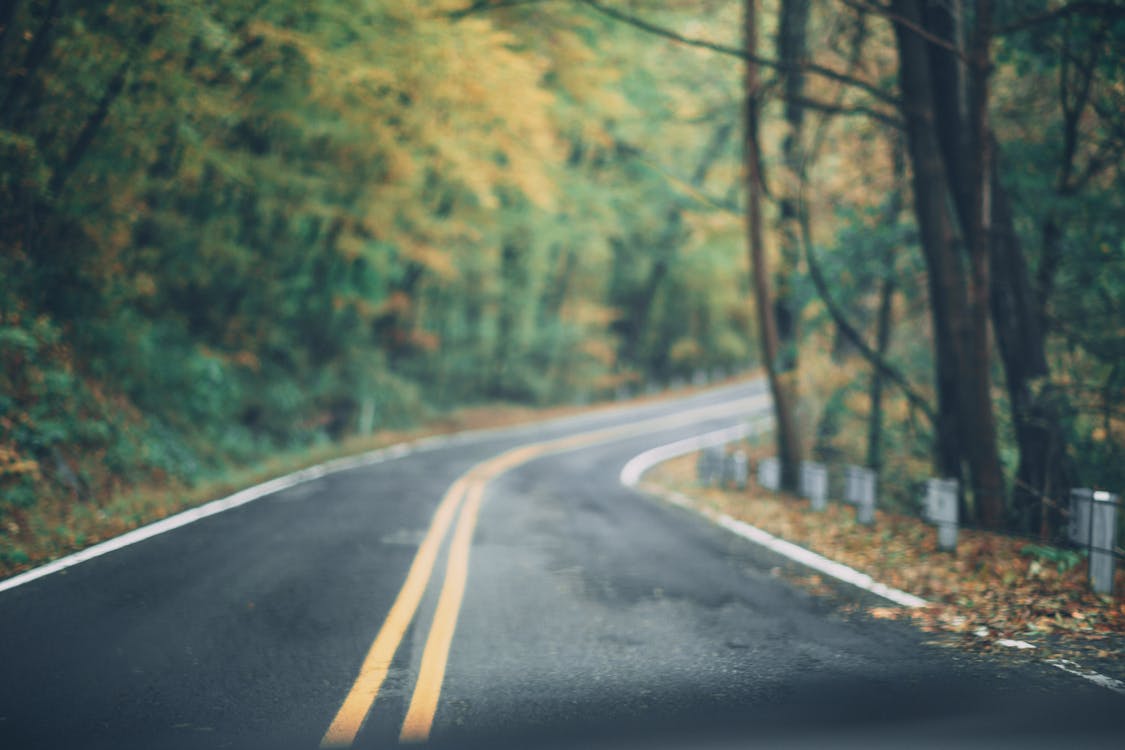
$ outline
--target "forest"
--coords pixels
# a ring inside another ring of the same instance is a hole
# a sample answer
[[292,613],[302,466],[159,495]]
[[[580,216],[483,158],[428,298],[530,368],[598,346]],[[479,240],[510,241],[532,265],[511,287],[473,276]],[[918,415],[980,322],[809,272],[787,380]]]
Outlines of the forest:
[[1051,537],[1070,486],[1125,491],[1125,4],[1118,0],[403,0],[130,0],[9,0],[0,10],[0,563],[21,566],[34,533],[56,534],[62,547],[82,545],[65,530],[67,514],[95,514],[113,497],[137,486],[189,485],[269,455],[410,425],[474,403],[582,404],[761,368],[771,382],[783,482],[792,487],[801,457],[870,465],[903,505],[927,475],[961,479],[965,516],[983,526]]

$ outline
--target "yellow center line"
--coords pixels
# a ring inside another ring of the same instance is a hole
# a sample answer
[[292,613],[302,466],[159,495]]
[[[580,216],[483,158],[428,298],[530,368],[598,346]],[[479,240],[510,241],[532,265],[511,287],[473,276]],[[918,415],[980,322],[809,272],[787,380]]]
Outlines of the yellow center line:
[[429,635],[424,648],[414,692],[400,734],[400,743],[420,743],[428,741],[437,710],[452,642],[466,586],[472,541],[487,483],[509,470],[547,453],[559,453],[638,433],[638,425],[628,425],[534,444],[505,453],[480,465],[470,473],[475,478],[466,493],[467,499],[462,509],[451,544],[445,577]]
[[424,649],[414,692],[400,734],[400,742],[423,742],[428,739],[438,704],[451,645],[466,585],[471,542],[484,493],[485,480],[479,478],[470,485],[451,544],[445,578],[431,628]]
[[384,681],[395,653],[418,607],[432,573],[441,542],[453,520],[468,481],[467,477],[460,477],[448,490],[442,500],[415,557],[403,586],[365,658],[353,686],[320,743],[321,748],[350,747],[366,717]]
[[456,516],[457,523],[450,546],[447,568],[431,628],[424,648],[417,681],[400,735],[402,742],[424,742],[429,738],[440,695],[457,620],[466,587],[472,539],[487,483],[513,468],[548,453],[558,453],[643,433],[655,429],[676,426],[768,403],[768,396],[756,396],[629,424],[531,444],[508,451],[477,465],[453,484],[442,499],[401,590],[362,665],[358,677],[320,744],[322,748],[350,747],[376,699],[397,650],[415,614],[433,572],[441,543]]

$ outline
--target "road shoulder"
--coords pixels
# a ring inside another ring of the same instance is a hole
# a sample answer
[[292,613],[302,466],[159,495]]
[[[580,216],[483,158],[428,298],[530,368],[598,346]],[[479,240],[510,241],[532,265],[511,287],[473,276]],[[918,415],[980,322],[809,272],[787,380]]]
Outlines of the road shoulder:
[[[646,467],[633,466],[622,481],[666,502],[687,508],[757,544],[772,548],[794,563],[781,571],[791,582],[832,601],[843,612],[856,617],[906,621],[932,643],[1011,663],[1042,662],[1125,696],[1125,634],[1121,629],[1125,605],[1090,595],[1068,579],[1058,580],[1057,571],[1046,571],[1007,547],[999,548],[993,539],[972,539],[964,552],[956,556],[936,552],[925,528],[914,525],[905,530],[914,535],[900,540],[888,538],[903,531],[906,521],[882,513],[875,531],[855,524],[850,508],[831,503],[828,513],[809,513],[807,502],[754,488],[742,491],[700,486],[694,481],[695,450],[656,451]],[[840,587],[862,590],[868,595],[858,598]]]

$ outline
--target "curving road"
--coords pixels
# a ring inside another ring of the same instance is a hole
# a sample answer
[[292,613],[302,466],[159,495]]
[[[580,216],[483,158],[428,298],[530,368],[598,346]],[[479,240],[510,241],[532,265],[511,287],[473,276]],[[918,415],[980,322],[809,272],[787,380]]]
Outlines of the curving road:
[[842,613],[841,601],[874,602],[873,595],[841,586],[831,598],[814,598],[777,575],[795,565],[686,511],[626,489],[617,479],[624,463],[648,448],[764,415],[769,406],[760,383],[730,387],[654,405],[627,407],[520,428],[460,436],[305,482],[0,593],[0,748],[374,748],[410,741],[450,747],[863,747],[940,746],[997,747],[1114,746],[1125,728],[1123,697],[1047,666],[971,656],[925,644],[923,636],[905,625]]

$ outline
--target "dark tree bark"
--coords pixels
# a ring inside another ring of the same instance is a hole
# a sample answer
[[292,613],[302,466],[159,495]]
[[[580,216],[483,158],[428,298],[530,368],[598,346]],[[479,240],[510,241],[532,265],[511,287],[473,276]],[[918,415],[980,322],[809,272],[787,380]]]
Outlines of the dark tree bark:
[[[961,396],[958,384],[958,336],[964,328],[960,318],[966,308],[961,261],[956,251],[954,227],[948,208],[949,191],[936,132],[928,51],[925,41],[900,24],[895,24],[900,61],[899,72],[902,102],[912,174],[915,213],[927,272],[935,350],[935,381],[938,403],[935,449],[935,470],[943,476],[962,479],[961,450],[958,422]],[[894,11],[914,24],[921,23],[920,3],[916,0],[895,0]]]
[[744,38],[748,57],[745,66],[745,84],[744,156],[747,187],[747,229],[752,278],[758,322],[760,348],[773,400],[778,455],[782,468],[782,486],[792,489],[796,487],[796,469],[800,460],[800,450],[795,420],[791,379],[783,379],[779,366],[779,339],[770,287],[769,271],[765,256],[762,219],[762,171],[759,131],[759,106],[760,86],[757,62],[757,10],[755,0],[747,0],[744,4]]
[[1037,299],[1021,244],[1015,230],[1009,199],[997,176],[993,190],[996,227],[993,239],[992,273],[992,315],[999,353],[1004,364],[1009,403],[1019,454],[1019,463],[1013,489],[1013,507],[1016,525],[1023,533],[1038,533],[1048,539],[1061,521],[1061,514],[1050,501],[1060,499],[1070,483],[1065,447],[1066,440],[1062,425],[1063,396],[1050,387],[1046,347],[1046,321],[1041,299]]
[[[1013,490],[1013,505],[1019,530],[1051,538],[1063,519],[1057,503],[1075,479],[1065,451],[1066,437],[1062,422],[1068,408],[1066,395],[1051,386],[1045,341],[1048,331],[1047,310],[1058,268],[1063,260],[1064,219],[1053,209],[1042,219],[1040,261],[1033,281],[1017,232],[1007,192],[998,175],[994,177],[995,230],[993,248],[993,318],[999,350],[1004,363],[1012,418],[1019,450],[1019,465]],[[1095,27],[1093,40],[1086,36],[1073,40],[1066,25],[1059,69],[1059,100],[1062,117],[1062,150],[1055,190],[1061,198],[1079,191],[1090,174],[1077,175],[1076,163],[1079,144],[1079,123],[1089,105],[1093,76],[1105,26]]]
[[937,138],[941,148],[951,193],[961,226],[965,228],[964,235],[969,236],[967,229],[971,221],[972,195],[970,173],[970,164],[973,157],[970,127],[968,75],[963,59],[949,48],[960,50],[965,48],[963,28],[958,24],[964,13],[963,0],[948,0],[941,3],[925,2],[921,10],[926,30],[949,45],[945,47],[935,44],[927,44],[931,75],[933,104]]
[[799,193],[804,177],[804,158],[803,139],[805,108],[802,102],[805,80],[802,70],[807,60],[807,30],[809,14],[809,0],[782,0],[777,37],[777,57],[782,66],[779,73],[785,93],[784,113],[786,129],[782,142],[782,179],[778,181],[778,237],[781,263],[775,275],[776,289],[774,302],[780,349],[780,367],[783,378],[791,381],[795,400],[799,347],[801,306],[794,289],[794,280],[798,271],[801,243],[800,236]]
[[[1048,376],[1042,314],[1033,300],[1027,264],[1014,227],[1012,211],[997,168],[997,145],[988,125],[988,86],[990,62],[990,0],[977,1],[971,49],[966,49],[963,32],[957,24],[960,0],[951,4],[930,4],[926,9],[927,28],[950,46],[929,45],[934,84],[934,105],[945,166],[962,233],[967,242],[972,272],[970,285],[972,326],[967,343],[974,368],[987,368],[991,353],[985,326],[977,323],[986,307],[990,313],[1006,375],[1011,410],[1020,456],[1014,503],[1023,530],[1031,532],[1036,514],[1034,495],[1042,496],[1049,485],[1058,491],[1061,481],[1061,427],[1050,403],[1033,403],[1031,381]],[[997,456],[995,467],[984,465],[986,481],[976,480],[986,524],[999,525],[1004,512],[1004,493]],[[995,425],[986,423],[977,426],[965,425],[966,436],[982,443],[994,443]],[[978,377],[970,421],[991,401],[983,378]],[[990,451],[980,445],[971,448],[970,456],[991,461]],[[954,50],[966,50],[960,57]]]
[[[990,31],[990,6],[988,0],[978,1],[970,60],[972,64],[971,75],[963,75],[957,28],[927,17],[922,0],[895,0],[893,7],[902,22],[894,24],[900,55],[900,77],[914,177],[915,207],[930,279],[941,417],[938,440],[938,469],[959,478],[961,457],[968,464],[977,516],[987,526],[998,526],[1004,519],[1005,495],[990,388],[991,341],[989,332],[993,169],[987,116]],[[967,252],[968,268],[964,267],[949,202],[955,206]],[[916,32],[920,28],[948,44],[935,44]]]
[[[807,62],[807,31],[809,15],[809,0],[782,0],[779,13],[779,26],[776,39],[777,57],[782,67],[778,72],[785,94],[784,113],[786,128],[781,147],[781,161],[782,177],[777,184],[778,221],[777,230],[780,263],[774,275],[775,288],[773,301],[779,348],[777,355],[778,378],[786,385],[791,405],[798,402],[798,361],[801,308],[795,286],[801,255],[800,192],[804,179],[804,137],[805,107],[802,101],[805,84],[804,68]],[[783,456],[781,469],[783,486],[796,489],[798,482],[800,447],[794,414],[793,457],[788,466]]]
[[[884,255],[884,275],[880,283],[879,296],[879,305],[876,322],[876,353],[881,360],[885,360],[890,342],[894,295],[896,290],[896,280],[893,267],[893,251],[888,250]],[[882,465],[882,395],[885,376],[882,370],[876,366],[872,372],[869,395],[870,405],[866,459],[867,466],[878,472]],[[905,191],[905,158],[900,139],[896,138],[893,145],[894,187],[886,207],[883,218],[885,223],[891,225],[897,224],[903,207],[903,198]]]
[[968,82],[971,154],[967,166],[971,182],[968,191],[972,198],[968,244],[970,259],[970,324],[968,328],[966,371],[968,388],[971,392],[971,405],[962,428],[970,450],[968,459],[972,472],[977,514],[984,525],[994,528],[1003,525],[1006,508],[1006,494],[998,447],[998,438],[991,393],[991,341],[989,329],[993,211],[993,149],[988,116],[991,59],[990,50],[992,29],[991,0],[977,0],[970,54],[971,76]]
[[[882,400],[884,377],[882,370],[876,368],[872,373],[869,393],[870,407],[866,456],[866,465],[877,472],[882,468],[882,435],[883,421]],[[893,302],[896,286],[894,276],[888,275],[881,280],[879,294],[879,307],[876,326],[876,353],[880,358],[884,358],[889,347]]]
[[53,40],[52,32],[57,19],[60,0],[51,0],[34,34],[18,73],[4,96],[0,111],[0,125],[19,131],[26,119],[26,98],[31,85],[39,69],[49,56]]

